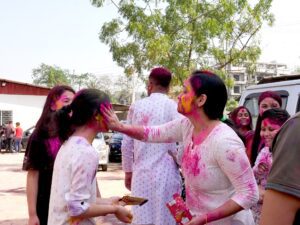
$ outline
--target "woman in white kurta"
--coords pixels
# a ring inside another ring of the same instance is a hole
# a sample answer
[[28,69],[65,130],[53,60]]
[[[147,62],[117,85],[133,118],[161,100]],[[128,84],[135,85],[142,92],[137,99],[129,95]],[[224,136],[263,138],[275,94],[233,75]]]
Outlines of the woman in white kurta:
[[52,181],[49,210],[48,225],[91,225],[96,224],[92,217],[114,214],[120,220],[127,223],[131,222],[132,216],[128,210],[118,204],[120,198],[106,199],[101,199],[100,194],[97,190],[96,175],[98,164],[98,155],[96,151],[92,146],[93,140],[98,132],[107,131],[107,126],[103,119],[100,109],[100,104],[106,104],[109,100],[106,94],[96,89],[86,89],[77,93],[74,100],[69,107],[64,107],[58,114],[60,122],[65,124],[60,124],[61,132],[65,132],[66,136],[70,133],[72,126],[73,133],[60,149],[55,161]]
[[184,151],[182,161],[182,169],[185,180],[186,190],[186,203],[194,215],[193,219],[187,225],[200,225],[208,223],[214,225],[253,225],[254,223],[252,215],[249,208],[257,202],[258,198],[258,190],[250,164],[245,152],[245,147],[234,131],[226,125],[219,121],[222,116],[227,99],[227,93],[226,88],[222,80],[213,73],[205,71],[195,71],[189,79],[185,81],[183,93],[178,98],[178,111],[187,117],[182,119],[172,121],[164,125],[152,127],[146,127],[132,126],[120,124],[111,110],[106,110],[104,114],[109,122],[109,127],[141,140],[145,140],[151,142],[166,142],[183,141],[184,145]]

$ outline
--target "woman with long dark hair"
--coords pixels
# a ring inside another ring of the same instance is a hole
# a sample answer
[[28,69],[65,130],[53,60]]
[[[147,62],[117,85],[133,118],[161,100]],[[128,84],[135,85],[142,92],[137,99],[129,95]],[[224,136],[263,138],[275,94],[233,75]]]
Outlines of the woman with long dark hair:
[[251,159],[251,149],[254,132],[252,129],[252,117],[250,111],[244,106],[239,106],[230,113],[229,116],[231,120],[234,124],[238,131],[243,137],[243,139],[245,144],[247,156],[248,156],[249,160]]
[[27,171],[27,180],[26,189],[27,199],[29,218],[28,225],[47,225],[49,202],[52,176],[54,161],[57,153],[61,145],[63,137],[60,136],[60,130],[56,116],[56,112],[64,106],[70,104],[74,96],[75,92],[71,87],[63,85],[52,87],[45,102],[42,113],[35,127],[34,133],[30,136],[26,150],[22,169]]
[[132,216],[128,210],[119,204],[120,197],[108,199],[102,199],[98,192],[96,175],[98,167],[99,156],[96,150],[92,147],[92,143],[98,132],[107,132],[108,129],[99,106],[110,103],[109,98],[105,93],[95,89],[86,89],[78,92],[70,105],[62,108],[59,113],[60,121],[59,126],[65,126],[64,135],[67,139],[61,147],[57,155],[54,166],[49,211],[48,225],[88,225],[95,224],[93,217],[113,214],[120,220],[127,223],[131,222]]
[[259,188],[260,198],[258,203],[253,207],[252,206],[252,211],[254,216],[255,222],[258,225],[259,223],[260,217],[263,201],[267,180],[267,178],[271,169],[272,163],[272,154],[270,150],[274,139],[276,135],[279,131],[282,125],[287,121],[290,116],[286,110],[279,108],[273,108],[267,110],[262,114],[261,119],[262,123],[261,124],[261,130],[260,134],[261,138],[264,142],[265,147],[261,149],[256,160],[255,164],[253,168],[254,174]]
[[282,105],[282,100],[280,96],[275,92],[271,91],[266,91],[260,94],[258,101],[259,111],[259,113],[256,125],[252,143],[251,152],[251,163],[253,166],[255,162],[258,154],[260,150],[264,147],[264,143],[260,136],[261,126],[261,117],[264,111],[265,111],[272,108],[280,108]]

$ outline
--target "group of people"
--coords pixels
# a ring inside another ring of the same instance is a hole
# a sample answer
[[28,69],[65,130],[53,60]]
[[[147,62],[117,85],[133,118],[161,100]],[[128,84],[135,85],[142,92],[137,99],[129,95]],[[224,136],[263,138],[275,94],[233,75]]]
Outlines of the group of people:
[[[288,120],[289,114],[280,108],[282,103],[280,96],[273,92],[265,92],[258,98],[259,110],[255,131],[252,130],[251,114],[247,108],[239,107],[230,114],[230,126],[225,123],[223,114],[227,99],[227,91],[224,82],[215,74],[209,71],[194,71],[185,82],[177,104],[167,96],[172,76],[168,69],[160,67],[152,70],[148,78],[147,87],[148,97],[131,104],[126,125],[120,122],[112,109],[108,96],[99,90],[91,89],[82,90],[77,93],[68,86],[58,86],[53,88],[48,95],[42,114],[30,139],[25,154],[23,169],[28,170],[27,181],[27,194],[30,225],[43,224],[55,225],[70,224],[95,224],[92,217],[113,214],[124,223],[162,225],[177,224],[165,205],[172,200],[173,193],[181,193],[182,181],[179,170],[183,176],[186,195],[186,204],[193,216],[188,225],[210,224],[215,225],[255,225],[298,224],[300,220],[295,215],[300,207],[299,158],[300,154],[298,133],[300,122],[300,118],[298,114]],[[125,186],[131,191],[131,195],[148,199],[147,203],[142,206],[132,206],[132,213],[124,207],[125,203],[118,197],[102,199],[96,177],[98,157],[91,144],[98,132],[104,132],[110,129],[126,134],[122,144],[122,164],[125,175]]]
[[16,152],[20,152],[22,147],[21,144],[22,139],[23,135],[23,130],[20,125],[20,122],[16,122],[16,127],[13,126],[13,122],[12,121],[8,121],[8,123],[0,128],[0,133],[1,137],[0,144],[0,148],[4,147],[4,148],[6,151],[11,153]]

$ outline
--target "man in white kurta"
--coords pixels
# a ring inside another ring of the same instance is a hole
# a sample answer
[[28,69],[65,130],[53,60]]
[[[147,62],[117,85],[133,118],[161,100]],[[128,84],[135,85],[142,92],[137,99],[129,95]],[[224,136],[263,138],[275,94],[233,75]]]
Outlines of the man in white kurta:
[[[133,196],[142,197],[148,199],[147,203],[141,206],[136,206],[132,208],[133,214],[133,224],[175,225],[176,223],[167,209],[166,204],[171,201],[174,193],[181,193],[181,180],[177,166],[174,160],[168,152],[171,151],[176,152],[176,143],[169,143],[157,144],[147,143],[136,140],[124,135],[122,146],[122,159],[123,169],[125,173],[125,186],[131,190]],[[147,87],[149,96],[141,100],[137,101],[131,105],[127,119],[129,124],[149,126],[158,125],[171,121],[180,117],[177,111],[177,105],[174,100],[170,99],[167,95],[168,90],[171,79],[171,73],[164,68],[155,68],[150,73]]]

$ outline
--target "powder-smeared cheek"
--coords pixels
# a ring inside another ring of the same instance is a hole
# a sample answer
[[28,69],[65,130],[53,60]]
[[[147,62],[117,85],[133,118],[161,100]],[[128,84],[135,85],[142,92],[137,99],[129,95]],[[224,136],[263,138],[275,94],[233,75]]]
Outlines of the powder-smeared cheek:
[[58,101],[54,104],[56,105],[56,109],[59,110],[60,109],[64,106],[62,102],[60,101]]
[[98,114],[99,115],[95,115],[97,116],[95,117],[97,122],[98,122],[100,126],[106,130],[108,129],[107,126],[106,121],[105,123],[105,119],[102,115]]

